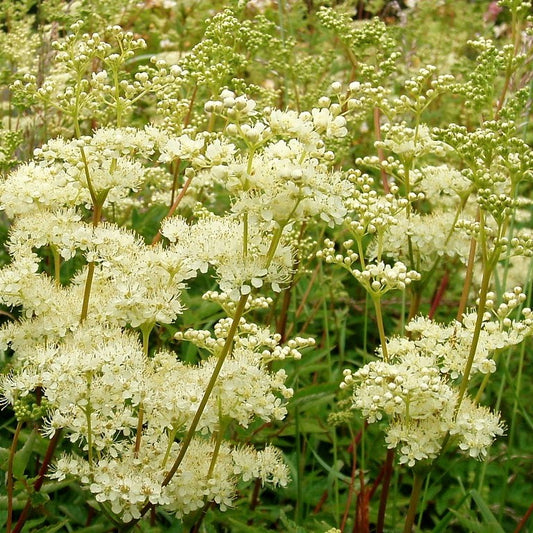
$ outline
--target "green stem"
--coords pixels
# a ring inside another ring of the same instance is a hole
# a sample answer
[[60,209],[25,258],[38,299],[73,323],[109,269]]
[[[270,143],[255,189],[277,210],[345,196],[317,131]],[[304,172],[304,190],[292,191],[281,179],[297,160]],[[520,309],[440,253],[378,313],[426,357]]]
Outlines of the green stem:
[[[241,296],[236,308],[228,335],[203,396],[186,435],[181,444],[180,451],[173,465],[167,474],[161,485],[165,486],[169,484],[179,467],[191,442],[202,415],[213,390],[217,379],[224,363],[230,352],[240,319],[243,315],[246,303],[248,299],[248,294]],[[143,507],[142,515],[147,511],[149,506]]]
[[172,207],[173,204],[175,199],[175,194],[177,186],[179,171],[179,170],[181,163],[181,158],[177,158],[171,163],[173,179],[172,181],[171,196],[170,206]]
[[408,313],[407,324],[415,317],[418,312],[420,308],[422,293],[419,287],[414,284],[411,284],[409,314]]
[[12,442],[8,460],[7,470],[6,474],[7,480],[6,486],[7,494],[7,510],[6,533],[11,533],[13,505],[13,489],[14,485],[13,481],[13,473],[14,459],[19,438],[20,433],[23,425],[23,421],[18,421]]
[[278,245],[281,238],[284,226],[280,226],[275,232],[266,257],[266,263],[265,261],[266,266],[270,265],[273,258]]
[[91,290],[94,276],[95,264],[94,262],[88,263],[87,277],[85,281],[83,301],[82,304],[82,309],[80,317],[80,323],[86,319],[88,313],[88,309]]
[[122,124],[122,106],[120,103],[120,88],[118,72],[118,68],[115,66],[113,69],[113,78],[115,93],[116,120],[116,124],[117,128],[120,128]]
[[[382,147],[378,147],[377,151],[380,164],[380,172],[383,189],[386,195],[390,192],[390,186],[389,186],[387,174],[382,165],[385,158],[384,152]],[[380,115],[381,115],[379,107],[374,107],[373,113],[374,125],[374,129],[375,137],[376,141],[381,141],[382,138],[380,121],[381,121]]]
[[177,424],[172,427],[168,436],[168,443],[164,458],[163,459],[161,466],[161,468],[164,468],[169,458],[172,445],[174,441],[179,427]]
[[[107,196],[108,191],[97,194],[93,186],[85,153],[83,147],[80,147],[81,156],[87,183],[93,205],[93,213],[92,222],[93,228],[97,227],[102,217],[102,213],[103,205]],[[84,289],[84,293],[80,318],[80,323],[86,319],[88,312],[89,301],[94,275],[95,266],[94,262],[89,262],[87,276]]]
[[[361,266],[361,270],[365,270],[366,262],[365,264],[364,254],[364,250],[362,240],[360,236],[356,236],[356,240],[359,259]],[[379,256],[378,255],[378,260],[380,260]]]
[[224,432],[222,428],[222,422],[220,422],[220,428],[218,432],[216,432],[216,436],[215,445],[211,459],[208,471],[207,478],[209,479],[212,477],[221,446],[223,434]]
[[516,7],[511,8],[511,31],[513,43],[513,53],[509,58],[506,67],[504,85],[500,96],[497,102],[497,106],[494,119],[497,120],[505,101],[506,96],[510,86],[511,79],[513,72],[512,64],[514,59],[518,52],[520,41],[520,35],[518,31],[518,21]]
[[294,409],[295,436],[296,446],[295,454],[296,474],[296,492],[297,496],[294,511],[294,520],[297,524],[301,524],[303,512],[304,491],[303,484],[303,473],[304,469],[302,447],[302,440],[300,423],[299,408],[297,404]]
[[380,297],[373,294],[371,296],[374,306],[376,314],[376,320],[378,328],[379,333],[380,341],[382,348],[383,360],[388,363],[388,355],[386,342],[387,340],[384,327],[383,318],[381,307],[381,301]]
[[468,382],[478,345],[485,307],[490,280],[492,272],[492,266],[490,262],[484,266],[479,298],[479,303],[477,309],[477,316],[468,358],[463,373],[457,403],[455,407],[455,413],[457,414],[468,386]]
[[138,455],[140,448],[142,437],[142,429],[144,420],[144,411],[142,402],[139,403],[138,416],[138,420],[136,433],[136,437],[134,449],[134,457],[138,457]]
[[474,402],[477,403],[481,400],[482,395],[489,381],[491,375],[492,374],[489,373],[485,374],[474,399]]
[[149,348],[149,340],[151,332],[155,324],[151,323],[145,323],[140,327],[142,335],[143,343],[143,352],[145,356],[148,356]]
[[86,417],[87,423],[87,436],[88,458],[88,462],[92,470],[93,464],[93,460],[92,441],[93,443],[92,434],[92,425],[91,418],[92,412],[91,399],[91,385],[92,377],[89,372],[87,379],[87,405],[84,411]]
[[[464,311],[465,313],[469,293],[473,277],[474,266],[476,254],[477,240],[473,234],[471,238],[467,269],[465,275],[465,280],[459,303],[456,317],[457,321],[462,322]],[[480,211],[478,210],[476,221],[480,222]]]
[[[187,191],[190,185],[195,174],[194,173],[190,173],[179,194],[172,205],[167,214],[166,214],[164,219],[170,218],[176,210]],[[161,228],[160,228],[151,243],[153,245],[157,244],[161,239],[162,235],[161,234]]]
[[403,533],[411,533],[415,521],[418,504],[420,497],[424,479],[426,476],[415,471],[414,472],[414,477],[412,490],[410,500],[409,506],[404,526]]
[[56,287],[59,287],[61,283],[60,277],[61,259],[56,247],[53,244],[51,247],[54,263],[54,278]]

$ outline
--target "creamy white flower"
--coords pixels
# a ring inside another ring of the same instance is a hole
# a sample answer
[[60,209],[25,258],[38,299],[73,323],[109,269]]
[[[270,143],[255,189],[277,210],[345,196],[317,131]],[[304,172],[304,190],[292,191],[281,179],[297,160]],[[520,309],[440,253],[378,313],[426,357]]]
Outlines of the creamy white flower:
[[162,226],[162,234],[170,240],[176,240],[170,250],[187,255],[191,267],[205,273],[210,265],[214,267],[219,278],[219,284],[222,291],[232,295],[235,300],[242,294],[247,294],[254,288],[261,287],[265,281],[271,284],[274,290],[280,290],[281,285],[287,282],[291,275],[293,264],[292,250],[282,242],[278,244],[269,263],[267,259],[272,240],[272,235],[253,224],[249,224],[246,239],[244,235],[245,225],[229,217],[218,217],[213,216],[199,220],[197,224],[186,226],[180,218],[167,219]]

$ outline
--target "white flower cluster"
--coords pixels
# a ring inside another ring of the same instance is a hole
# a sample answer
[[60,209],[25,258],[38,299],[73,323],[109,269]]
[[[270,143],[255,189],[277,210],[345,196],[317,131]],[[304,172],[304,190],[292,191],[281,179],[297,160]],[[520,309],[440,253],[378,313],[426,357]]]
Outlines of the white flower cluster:
[[58,138],[51,140],[40,148],[35,150],[35,161],[22,165],[0,185],[0,207],[11,217],[28,213],[33,213],[36,209],[53,210],[63,207],[90,206],[95,197],[104,199],[109,203],[120,203],[132,191],[137,191],[144,181],[144,167],[137,159],[150,156],[155,151],[155,144],[150,129],[140,130],[133,128],[103,128],[96,131],[94,135],[68,141]]
[[[236,494],[236,482],[257,477],[264,482],[285,485],[288,480],[288,472],[279,452],[269,446],[263,451],[233,445],[224,440],[219,448],[209,436],[231,421],[245,428],[256,418],[268,421],[284,419],[286,412],[283,400],[292,396],[292,389],[285,387],[286,371],[269,372],[266,364],[278,343],[260,329],[248,327],[255,334],[242,335],[223,368],[201,418],[196,435],[177,474],[167,486],[162,483],[179,450],[179,439],[190,426],[219,357],[211,356],[196,367],[178,361],[175,355],[165,351],[157,352],[151,357],[145,356],[136,336],[121,329],[84,322],[75,333],[67,335],[62,343],[41,344],[27,357],[19,358],[13,372],[0,381],[0,390],[7,404],[32,394],[38,387],[49,410],[43,429],[44,435],[51,436],[59,429],[84,452],[63,455],[56,463],[53,477],[57,479],[75,475],[102,502],[107,502],[124,521],[140,517],[140,511],[146,503],[160,504],[180,517],[204,505],[204,501],[214,501],[224,508],[231,504]],[[294,340],[298,347],[310,342]],[[261,349],[268,342],[270,349]],[[261,334],[265,340],[256,339]]]
[[170,250],[182,251],[196,270],[205,273],[211,265],[218,275],[220,289],[236,300],[243,294],[248,294],[255,288],[263,286],[264,282],[270,283],[273,289],[279,292],[281,288],[290,278],[293,267],[293,253],[291,247],[280,241],[269,258],[269,253],[273,236],[256,224],[250,224],[246,233],[244,223],[229,216],[223,217],[209,216],[201,219],[195,225],[189,225],[182,219],[177,216],[163,221],[161,232],[171,243]]
[[[497,295],[493,292],[488,292],[485,307],[492,312],[500,322],[502,328],[505,327],[509,327],[513,326],[513,322],[510,317],[511,313],[526,301],[527,297],[520,286],[515,286],[512,291],[505,291],[502,296],[503,302],[496,307],[494,301]],[[526,308],[522,312],[527,313]]]
[[395,223],[387,226],[380,240],[373,241],[369,247],[368,253],[371,258],[377,256],[381,250],[385,250],[388,256],[400,261],[408,261],[411,253],[417,269],[424,273],[431,270],[436,261],[445,257],[458,259],[465,265],[467,261],[470,248],[470,240],[464,232],[458,230],[456,226],[456,215],[453,211],[437,209],[428,214],[423,214],[416,212],[407,215],[405,211],[398,213],[395,218]]
[[[468,452],[471,457],[482,458],[496,436],[502,435],[504,430],[499,416],[465,395],[457,409],[459,396],[456,380],[462,376],[472,343],[477,315],[473,313],[464,316],[463,324],[456,321],[448,325],[438,324],[424,317],[416,317],[405,327],[411,338],[394,337],[387,342],[388,359],[373,361],[354,373],[345,369],[342,387],[353,387],[353,408],[359,410],[370,423],[387,418],[386,439],[389,448],[397,448],[400,454],[400,462],[412,466],[418,461],[438,457],[446,434],[453,437],[460,449]],[[491,356],[496,350],[520,343],[529,332],[529,326],[525,322],[513,322],[505,327],[498,321],[484,320],[477,349],[473,362],[471,376],[478,372],[484,374],[494,372],[497,368]]]
[[369,293],[376,296],[380,296],[394,289],[404,290],[412,281],[418,281],[421,277],[419,273],[413,270],[408,271],[406,266],[401,262],[396,262],[392,266],[381,261],[373,263],[366,264],[362,270],[352,266],[359,258],[358,254],[351,250],[355,242],[351,239],[343,242],[344,253],[339,253],[335,251],[335,243],[329,239],[324,239],[325,248],[317,252],[317,257],[324,258],[327,263],[333,263],[341,265],[353,275],[365,288]]
[[[312,338],[296,337],[290,340],[284,345],[280,345],[281,334],[272,334],[269,329],[247,321],[241,317],[234,340],[235,349],[245,349],[260,353],[263,363],[290,358],[298,360],[302,357],[301,350],[314,345],[316,341]],[[214,355],[218,355],[228,336],[233,320],[229,318],[219,320],[214,326],[214,337],[209,331],[189,329],[175,334],[176,340],[186,340],[207,351]]]
[[418,177],[412,187],[424,193],[426,199],[431,203],[433,207],[453,208],[457,206],[459,199],[468,195],[469,191],[472,187],[472,183],[459,171],[447,165],[432,166],[430,165],[421,167],[417,172]]
[[[0,187],[0,205],[14,220],[7,245],[13,261],[0,270],[0,303],[20,309],[20,319],[0,328],[0,347],[13,349],[12,372],[0,379],[1,403],[31,402],[37,391],[48,411],[42,430],[48,438],[61,429],[76,450],[59,458],[53,476],[57,479],[73,476],[125,521],[138,518],[146,504],[159,504],[180,517],[214,500],[223,510],[235,500],[237,484],[255,477],[264,482],[285,485],[289,475],[280,453],[270,446],[262,451],[221,440],[221,429],[231,424],[247,428],[256,420],[271,422],[286,417],[285,402],[294,392],[285,385],[285,370],[270,371],[270,361],[301,357],[301,350],[315,341],[298,337],[280,345],[281,337],[242,318],[221,369],[218,364],[222,346],[227,343],[233,318],[220,319],[211,332],[187,331],[182,337],[208,350],[209,355],[196,366],[185,364],[169,351],[159,350],[148,358],[150,333],[156,324],[172,324],[183,311],[181,296],[186,280],[211,269],[217,275],[221,292],[205,296],[221,304],[231,318],[239,298],[268,283],[277,291],[290,280],[295,260],[287,235],[270,220],[249,216],[216,216],[203,212],[195,223],[176,217],[165,221],[161,231],[168,241],[148,246],[135,232],[108,221],[117,207],[125,212],[137,191],[146,184],[148,160],[158,153],[160,162],[174,164],[177,159],[187,160],[193,168],[213,173],[236,162],[236,148],[221,137],[188,135],[169,137],[149,126],[142,130],[131,128],[106,128],[75,140],[53,139],[36,151],[34,161],[15,170]],[[164,481],[189,430],[193,438],[177,473],[168,484]],[[251,298],[244,310],[269,307],[270,298]],[[309,131],[312,138],[316,128],[335,128],[318,114]],[[51,269],[41,269],[46,247],[51,254]],[[94,212],[91,224],[82,217],[88,207]],[[65,277],[65,262],[71,262],[73,273]],[[261,153],[266,168],[273,154]],[[308,173],[318,172],[318,163],[312,162]],[[246,112],[253,116],[253,105]]]
[[4,345],[10,343],[13,348],[31,350],[32,342],[39,342],[40,337],[56,339],[65,335],[67,331],[76,329],[79,321],[88,267],[83,267],[68,286],[62,287],[56,279],[56,284],[45,274],[38,272],[40,259],[33,250],[48,245],[65,259],[71,259],[79,250],[95,267],[88,318],[92,321],[134,327],[172,323],[182,311],[180,296],[185,281],[196,274],[194,267],[183,249],[165,249],[160,246],[146,246],[134,233],[107,223],[95,228],[81,221],[73,211],[59,211],[55,213],[38,213],[37,220],[42,219],[42,224],[35,226],[36,216],[22,216],[15,222],[10,238],[9,248],[14,262],[0,270],[0,302],[10,306],[23,306],[25,320],[6,326],[0,333]]
[[262,450],[256,450],[250,446],[233,446],[223,441],[218,447],[214,440],[196,438],[192,440],[189,451],[180,466],[181,476],[175,476],[168,485],[162,486],[166,468],[175,459],[180,447],[176,444],[169,447],[166,436],[143,438],[143,444],[138,452],[131,447],[118,456],[106,454],[96,458],[92,466],[79,456],[63,455],[58,460],[51,475],[53,479],[61,480],[74,475],[86,484],[98,502],[107,503],[113,512],[121,517],[124,522],[140,518],[140,510],[145,503],[159,505],[180,517],[202,508],[206,501],[214,501],[223,511],[231,506],[237,492],[235,483],[240,479],[247,481],[256,477],[270,484],[285,486],[288,482],[288,471],[278,450],[269,446]]
[[223,149],[224,157],[216,157],[216,165],[209,171],[236,197],[232,207],[235,213],[246,213],[265,223],[274,222],[284,227],[290,221],[317,216],[331,224],[341,222],[346,214],[345,200],[351,196],[354,186],[340,172],[333,172],[328,168],[336,156],[325,148],[327,139],[342,137],[348,134],[339,104],[332,104],[328,97],[320,98],[319,107],[300,113],[291,110],[265,109],[261,118],[255,102],[243,95],[237,96],[232,91],[223,90],[218,100],[206,102],[206,112],[223,117],[228,123],[224,133],[246,144],[246,150],[234,152],[233,144],[225,144]]
[[363,271],[356,270],[352,270],[353,275],[371,294],[382,295],[393,289],[404,290],[412,281],[416,281],[420,279],[420,274],[413,270],[408,271],[406,266],[401,262],[397,262],[392,266],[381,261],[376,263],[366,265]]
[[351,171],[348,177],[355,184],[353,196],[346,201],[349,212],[345,222],[353,235],[360,238],[367,234],[380,235],[391,226],[396,225],[397,215],[405,210],[409,202],[407,199],[398,196],[398,187],[393,185],[389,194],[381,195],[376,191],[373,178],[357,171]]
[[415,128],[409,128],[405,122],[398,124],[384,124],[382,130],[386,138],[382,141],[376,141],[376,147],[384,148],[391,151],[399,156],[402,161],[407,161],[429,154],[433,154],[441,156],[445,155],[447,148],[444,143],[433,138],[427,125],[422,124]]

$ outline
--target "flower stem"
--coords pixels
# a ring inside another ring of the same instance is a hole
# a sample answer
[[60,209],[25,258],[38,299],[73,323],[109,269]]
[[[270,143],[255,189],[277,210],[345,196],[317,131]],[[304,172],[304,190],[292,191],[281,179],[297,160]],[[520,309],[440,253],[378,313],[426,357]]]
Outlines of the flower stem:
[[[191,183],[195,173],[191,173],[188,177],[181,190],[179,194],[175,200],[164,219],[170,218],[176,210],[187,191]],[[161,239],[161,228],[159,230],[150,244],[154,245],[158,243]]]
[[376,533],[383,533],[384,531],[386,507],[387,505],[390,486],[393,470],[393,462],[395,453],[395,449],[388,449],[385,463],[383,473],[382,487],[378,515]]
[[489,263],[484,267],[479,297],[479,302],[477,310],[477,316],[468,358],[464,369],[459,391],[458,399],[455,408],[455,413],[457,414],[465,394],[468,384],[469,377],[473,364],[479,340],[487,296],[488,289],[492,272],[491,264]]
[[54,266],[54,278],[56,287],[60,287],[61,283],[60,268],[61,270],[61,258],[59,253],[56,247],[55,246],[51,246],[52,256],[53,254]]
[[134,451],[134,457],[137,459],[140,448],[142,437],[142,433],[144,413],[143,406],[142,402],[140,402],[138,412],[138,419],[136,435]]
[[388,355],[386,342],[387,342],[384,326],[382,313],[381,308],[381,302],[380,297],[373,294],[371,296],[374,306],[376,314],[376,320],[378,328],[381,346],[382,348],[383,360],[388,363]]
[[[377,150],[380,163],[380,172],[383,189],[386,195],[390,192],[390,186],[389,186],[387,174],[382,165],[382,164],[385,159],[383,148],[380,146]],[[381,113],[379,107],[375,107],[373,111],[374,129],[376,141],[381,141],[382,137],[381,132]]]
[[416,516],[417,509],[425,476],[425,475],[418,472],[414,470],[414,477],[412,490],[410,500],[409,506],[404,526],[403,533],[411,533],[414,523]]
[[[169,484],[179,467],[189,446],[215,385],[217,379],[222,368],[223,364],[230,352],[240,319],[243,315],[246,303],[248,299],[248,294],[241,296],[236,308],[228,335],[210,379],[201,401],[186,435],[181,444],[180,451],[174,463],[162,483],[163,487]],[[148,509],[149,505],[142,509],[143,515]]]
[[[80,147],[81,156],[84,168],[87,184],[93,204],[93,213],[92,222],[93,228],[97,227],[102,217],[102,213],[103,205],[107,196],[108,191],[97,194],[93,186],[89,170],[87,159],[83,147]],[[88,312],[89,301],[94,275],[95,266],[93,262],[89,262],[88,267],[87,276],[84,289],[84,293],[80,318],[80,323],[86,319]]]
[[269,248],[266,259],[265,263],[267,267],[271,264],[273,258],[283,232],[284,226],[279,226],[276,230]]
[[94,276],[95,264],[94,262],[88,263],[87,277],[85,283],[84,289],[84,293],[82,305],[82,309],[80,317],[80,323],[86,319],[88,312],[89,301],[92,284]]

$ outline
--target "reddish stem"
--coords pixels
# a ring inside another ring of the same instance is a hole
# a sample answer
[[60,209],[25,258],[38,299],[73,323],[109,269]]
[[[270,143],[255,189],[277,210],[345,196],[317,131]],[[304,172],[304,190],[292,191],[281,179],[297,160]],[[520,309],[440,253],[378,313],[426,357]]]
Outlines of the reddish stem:
[[430,310],[428,314],[428,318],[433,319],[445,292],[449,282],[449,274],[446,270],[442,278],[439,286],[432,302]]
[[528,520],[532,514],[533,512],[533,503],[532,503],[518,524],[514,531],[514,533],[519,533],[525,525]]
[[[40,470],[39,468],[38,476],[33,486],[34,492],[39,492],[44,482],[44,479],[50,463],[60,438],[61,430],[57,430],[50,442],[47,449]],[[22,529],[27,519],[31,506],[31,498],[28,499],[12,532],[13,533],[19,533]]]
[[350,482],[345,510],[340,527],[341,531],[344,531],[348,517],[354,490],[356,474],[357,458],[357,446],[355,443],[357,436],[355,436],[352,442],[352,466]]
[[20,420],[17,425],[13,439],[9,456],[7,472],[7,512],[6,533],[11,533],[13,505],[13,488],[14,484],[13,473],[13,464],[20,433],[23,424]]
[[385,464],[382,470],[383,475],[383,479],[378,516],[376,533],[383,533],[384,529],[386,509],[391,479],[392,477],[393,469],[394,449],[388,449]]
[[368,494],[366,490],[364,479],[364,474],[362,470],[359,470],[359,476],[361,489],[357,497],[356,510],[356,517],[353,530],[353,533],[369,533],[369,503]]
[[[165,218],[171,217],[177,208],[179,204],[185,195],[187,190],[191,183],[194,176],[192,174],[187,180],[184,185],[178,196],[169,210]],[[151,244],[154,245],[158,243],[161,239],[161,231],[160,229],[153,239]]]
[[[313,514],[318,514],[321,510],[324,504],[327,500],[329,493],[328,489],[325,489],[316,505],[313,510]],[[342,526],[341,529],[342,531]]]

